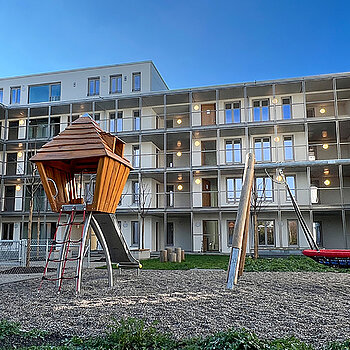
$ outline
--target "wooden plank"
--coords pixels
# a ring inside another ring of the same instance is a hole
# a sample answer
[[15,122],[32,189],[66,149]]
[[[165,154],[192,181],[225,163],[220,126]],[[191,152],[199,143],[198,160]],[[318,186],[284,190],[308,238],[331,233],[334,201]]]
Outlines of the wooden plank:
[[77,137],[64,139],[54,140],[44,145],[41,149],[49,148],[53,147],[71,145],[91,144],[97,144],[102,145],[99,139],[94,137],[81,138],[79,134]]
[[105,185],[107,188],[107,195],[104,202],[104,206],[100,209],[106,212],[110,212],[111,203],[113,202],[113,192],[118,174],[119,167],[119,163],[114,160],[110,158],[109,159],[109,160],[112,164],[112,171],[108,184],[106,182]]
[[102,187],[103,183],[103,179],[105,175],[107,169],[107,165],[108,165],[106,161],[107,157],[102,157],[99,161],[97,172],[97,175],[95,188],[93,202],[93,206],[94,210],[97,210],[101,196]]
[[43,153],[47,153],[51,152],[52,153],[66,151],[75,152],[89,149],[104,150],[105,148],[102,144],[94,143],[88,143],[82,142],[78,145],[54,145],[49,147],[43,148],[40,150],[39,154]]
[[[112,210],[114,205],[114,200],[118,190],[118,185],[121,178],[122,178],[121,169],[123,166],[118,162],[114,161],[114,173],[112,178],[111,181],[110,195],[108,207],[105,210],[110,213],[111,213]],[[118,179],[119,177],[119,181]]]
[[239,277],[243,275],[245,263],[247,246],[249,234],[250,214],[251,201],[249,201],[249,204],[247,209],[245,227],[244,232],[242,245],[242,249],[241,256],[239,264],[239,270],[238,275]]
[[105,202],[109,200],[110,193],[109,192],[109,186],[111,178],[112,172],[113,172],[114,160],[110,158],[106,157],[107,166],[106,173],[103,179],[102,190],[100,199],[98,207],[101,209],[99,210],[104,210],[104,209],[108,203]]
[[126,183],[127,179],[129,175],[130,169],[126,167],[124,169],[124,173],[122,178],[120,182],[119,188],[115,198],[113,209],[115,211],[118,205],[121,195]]
[[102,149],[98,150],[89,150],[87,151],[83,150],[75,151],[74,153],[70,151],[52,152],[42,152],[38,153],[33,157],[33,161],[35,162],[40,161],[46,161],[63,160],[67,160],[83,158],[102,157],[106,156],[106,151]]
[[119,197],[118,199],[118,193],[120,192],[120,188],[122,185],[122,191],[124,187],[122,184],[123,179],[125,172],[127,168],[122,164],[120,164],[118,171],[118,175],[116,179],[114,189],[113,188],[112,200],[111,205],[109,209],[111,213],[115,212],[116,209],[118,205],[120,198],[120,194]]
[[56,212],[58,211],[57,208],[56,204],[53,198],[53,194],[49,185],[48,180],[47,182],[47,177],[45,169],[42,163],[41,162],[37,162],[36,164],[44,189],[49,201],[52,211]]

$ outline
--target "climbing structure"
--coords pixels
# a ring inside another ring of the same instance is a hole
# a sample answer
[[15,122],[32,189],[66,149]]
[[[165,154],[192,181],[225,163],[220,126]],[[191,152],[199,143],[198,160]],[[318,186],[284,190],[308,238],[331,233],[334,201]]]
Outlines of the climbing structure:
[[[109,277],[109,284],[113,285],[112,272],[112,263],[116,263],[139,267],[139,263],[130,254],[114,215],[130,171],[132,167],[128,160],[124,158],[124,142],[113,135],[105,132],[98,125],[89,115],[85,113],[51,141],[44,145],[30,160],[35,162],[44,188],[53,212],[60,212],[57,229],[44,272],[43,280],[55,280],[60,291],[64,278],[76,278],[76,291],[80,292],[82,265],[89,228],[91,225],[105,252]],[[72,277],[65,277],[64,273],[67,261],[77,260],[76,274]],[[55,278],[49,278],[46,274],[49,262],[57,262],[57,274]],[[68,252],[71,244],[79,244],[79,252],[77,257],[70,257]],[[72,240],[72,229],[77,226],[82,229],[78,239]],[[64,232],[62,240],[58,242],[57,235],[58,230],[63,228]],[[60,248],[59,257],[55,259],[53,252],[58,244]],[[68,214],[67,222],[62,224],[62,214]],[[90,180],[87,184],[84,180],[88,175]]]

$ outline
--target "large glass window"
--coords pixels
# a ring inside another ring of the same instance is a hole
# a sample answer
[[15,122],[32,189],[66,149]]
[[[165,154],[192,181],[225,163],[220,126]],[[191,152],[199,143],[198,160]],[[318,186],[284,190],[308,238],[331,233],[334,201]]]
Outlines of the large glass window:
[[273,186],[271,178],[267,177],[256,177],[256,189],[258,196],[259,199],[263,201],[273,201]]
[[259,100],[253,101],[253,117],[254,121],[268,121],[269,119],[269,99],[262,99],[264,100]]
[[227,193],[227,202],[231,203],[234,202],[238,202],[240,198],[242,187],[242,179],[240,178],[228,178],[226,179]]
[[132,198],[133,204],[139,204],[139,182],[136,181],[132,181]]
[[56,83],[54,84],[49,84],[41,85],[29,86],[29,103],[36,103],[54,101],[59,101],[61,97],[61,85],[60,83]]
[[167,222],[167,240],[166,245],[169,246],[173,246],[174,244],[174,223],[172,222]]
[[259,245],[264,246],[273,246],[275,243],[274,220],[258,220],[258,227]]
[[254,139],[254,145],[255,157],[256,161],[271,161],[271,142],[269,137],[264,137],[266,138],[258,138]]
[[[290,189],[293,196],[296,197],[295,184],[295,176],[286,176],[286,181]],[[288,192],[287,193],[287,200],[291,200],[290,199]]]
[[298,221],[296,220],[289,220],[287,221],[288,225],[288,238],[289,244],[290,246],[294,246],[298,245]]
[[283,144],[284,148],[284,158],[287,162],[287,160],[292,160],[294,159],[293,144],[293,137],[291,136],[284,136]]
[[292,112],[291,97],[284,97],[286,98],[282,98],[282,109],[283,119],[291,119],[292,117]]
[[225,106],[225,123],[227,124],[236,123],[240,123],[241,119],[241,112],[240,105],[240,101],[237,102],[230,103],[226,103]]
[[132,80],[132,87],[133,85],[132,91],[141,91],[141,73],[139,72],[135,73],[133,73]]
[[225,143],[225,149],[226,163],[240,163],[242,162],[241,151],[241,141],[240,139],[238,140],[227,140]]
[[0,103],[3,103],[3,89],[0,89]]
[[3,223],[2,226],[2,231],[1,240],[13,240],[14,234],[14,223]]
[[122,111],[118,111],[117,114],[117,118],[115,118],[115,113],[111,113],[109,114],[110,118],[110,131],[111,133],[118,132],[122,132],[123,130],[123,113]]
[[43,118],[41,119],[31,119],[29,123],[29,139],[36,139],[47,138],[49,137],[48,120],[47,118]]
[[11,87],[10,100],[10,104],[19,104],[20,102],[20,98],[21,88],[19,87]]
[[110,77],[110,92],[111,94],[116,93],[122,93],[122,75],[115,75]]
[[134,130],[140,130],[141,126],[140,110],[139,112],[139,110],[135,110],[134,112],[133,110],[133,122]]
[[132,237],[131,242],[132,246],[139,246],[139,240],[140,236],[139,223],[138,221],[133,221],[131,222],[132,232]]
[[88,96],[100,95],[100,78],[96,77],[98,78],[89,78],[88,81]]
[[228,236],[227,238],[228,246],[232,246],[233,237],[235,225],[235,220],[231,220],[227,222],[227,230]]
[[138,145],[133,145],[132,148],[132,164],[134,168],[139,168],[140,166],[140,146]]

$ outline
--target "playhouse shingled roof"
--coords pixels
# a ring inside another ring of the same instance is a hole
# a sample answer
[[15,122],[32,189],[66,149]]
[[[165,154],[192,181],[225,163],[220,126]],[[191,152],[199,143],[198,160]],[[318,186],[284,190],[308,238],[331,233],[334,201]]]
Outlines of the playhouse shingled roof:
[[124,164],[130,168],[132,167],[129,161],[123,157],[124,142],[115,136],[102,130],[96,122],[91,118],[89,114],[84,114],[75,121],[63,131],[49,142],[44,145],[30,160],[34,162],[51,161],[70,161],[78,159],[91,158],[96,158],[108,156]]

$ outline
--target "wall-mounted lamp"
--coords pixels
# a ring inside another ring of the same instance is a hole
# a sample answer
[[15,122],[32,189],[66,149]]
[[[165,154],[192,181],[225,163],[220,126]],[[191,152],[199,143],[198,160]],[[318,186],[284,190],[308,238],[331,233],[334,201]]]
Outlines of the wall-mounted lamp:
[[201,179],[200,178],[196,178],[195,181],[195,182],[197,185],[201,184]]
[[178,118],[180,119],[177,119],[177,123],[179,126],[182,122],[182,119]]
[[326,179],[324,182],[325,185],[328,186],[332,183],[331,182],[329,179]]
[[24,125],[24,122],[26,122],[22,119],[19,120],[19,125]]
[[195,104],[193,108],[196,112],[197,111],[200,109],[200,106],[197,104]]
[[329,148],[329,145],[326,143],[322,145],[322,148],[326,150]]
[[328,136],[328,132],[325,130],[323,130],[322,133],[322,137],[325,138]]
[[275,104],[279,103],[278,102],[278,99],[276,97],[272,99],[272,103]]
[[183,190],[183,185],[179,184],[177,187],[177,188],[179,191]]
[[276,179],[278,182],[282,182],[283,179],[281,175],[278,175],[276,178]]
[[16,185],[16,191],[20,191],[21,190],[21,186],[20,185]]
[[181,147],[182,143],[179,139],[177,142],[177,146],[180,147]]
[[325,114],[326,113],[326,109],[325,108],[321,108],[320,111],[321,114]]
[[329,175],[330,174],[330,170],[328,168],[324,168],[324,172],[323,170],[324,175]]
[[24,144],[20,143],[18,145],[20,148],[24,146],[22,145]]
[[178,175],[178,179],[180,182],[183,178],[181,174]]
[[196,140],[194,144],[195,144],[196,147],[200,146],[201,142],[197,140]]
[[17,154],[18,158],[22,158],[23,154],[23,152],[19,151]]
[[274,139],[275,142],[279,142],[280,141],[280,137],[279,136],[275,136]]
[[179,157],[183,156],[182,155],[182,152],[180,151],[179,151],[175,154]]

